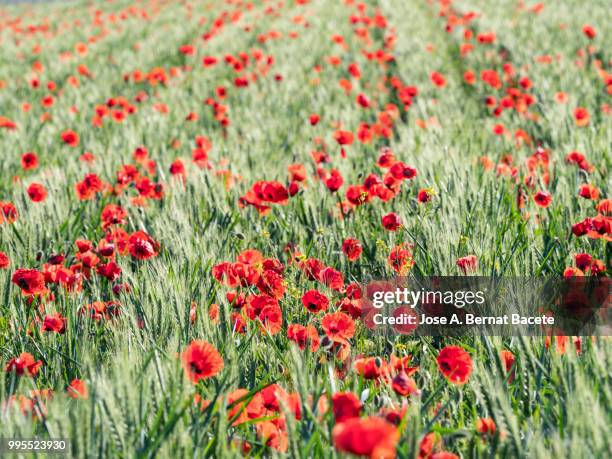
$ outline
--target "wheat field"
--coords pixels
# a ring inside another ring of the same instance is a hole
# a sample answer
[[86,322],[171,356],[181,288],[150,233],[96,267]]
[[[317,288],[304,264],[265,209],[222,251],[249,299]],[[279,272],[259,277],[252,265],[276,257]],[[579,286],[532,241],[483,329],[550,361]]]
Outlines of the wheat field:
[[610,186],[612,54],[609,4],[603,0],[558,2],[459,0],[332,0],[226,1],[115,0],[20,3],[0,7],[0,439],[68,439],[71,457],[293,457],[452,458],[457,457],[610,458],[612,344],[606,336],[419,337],[403,335],[390,339],[373,334],[363,323],[359,286],[367,279],[386,279],[398,274],[508,276],[609,276],[612,233]]

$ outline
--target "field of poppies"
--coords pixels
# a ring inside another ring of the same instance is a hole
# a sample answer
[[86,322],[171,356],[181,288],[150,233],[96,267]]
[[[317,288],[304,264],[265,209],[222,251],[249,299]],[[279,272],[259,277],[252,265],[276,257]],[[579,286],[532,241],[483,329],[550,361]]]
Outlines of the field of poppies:
[[608,338],[579,336],[454,338],[375,335],[363,322],[362,283],[397,275],[510,276],[609,276],[612,251],[612,201],[609,197],[612,135],[612,26],[608,1],[460,0],[225,0],[89,0],[0,5],[0,439],[67,438],[73,457],[342,457],[354,455],[378,458],[534,457],[603,458],[612,455],[612,344]]

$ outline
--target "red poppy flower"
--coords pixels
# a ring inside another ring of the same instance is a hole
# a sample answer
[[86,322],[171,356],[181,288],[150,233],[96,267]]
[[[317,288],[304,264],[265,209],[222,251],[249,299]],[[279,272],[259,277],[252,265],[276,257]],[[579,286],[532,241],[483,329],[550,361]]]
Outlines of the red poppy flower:
[[503,86],[499,75],[497,71],[490,69],[484,69],[481,73],[481,80],[491,87],[495,89],[499,89]]
[[93,248],[93,243],[90,241],[86,239],[77,239],[76,241],[75,239],[75,244],[79,253],[84,253],[92,250]]
[[319,348],[320,342],[318,332],[314,326],[310,325],[306,327],[300,324],[290,324],[287,328],[287,335],[288,339],[296,343],[302,351],[304,350],[309,343],[311,351],[314,352]]
[[586,218],[586,219],[573,225],[572,226],[572,232],[575,236],[579,237],[584,235],[587,234],[590,229],[591,225],[591,220],[590,218]]
[[511,351],[505,350],[500,351],[500,356],[506,372],[509,373],[512,371],[512,373],[508,381],[511,382],[514,380],[514,366],[516,359],[514,355]]
[[388,169],[394,165],[397,161],[392,151],[388,148],[383,148],[379,157],[378,156],[377,165],[384,169]]
[[383,184],[383,182],[378,175],[374,174],[369,174],[365,179],[363,183],[363,186],[365,190],[370,191],[374,190],[378,186],[382,184]]
[[185,177],[186,173],[185,167],[183,163],[180,159],[176,159],[171,165],[169,170],[172,175],[175,176],[181,176]]
[[288,171],[290,175],[290,179],[293,183],[298,182],[304,182],[306,179],[306,167],[302,164],[298,163],[296,164],[292,164],[288,166]]
[[271,384],[260,391],[259,393],[261,396],[263,401],[263,405],[267,410],[279,412],[282,410],[281,402],[286,401],[289,395],[287,393],[282,387],[277,384]]
[[88,392],[87,387],[85,382],[77,378],[72,380],[67,388],[67,395],[75,399],[88,399]]
[[588,25],[584,25],[582,29],[583,34],[588,38],[592,40],[593,39],[596,37],[596,31],[592,26]]
[[62,132],[61,137],[64,143],[71,147],[75,147],[79,145],[79,137],[77,133],[75,131],[71,130],[67,130],[67,131]]
[[496,35],[495,32],[490,31],[492,32],[488,32],[480,33],[477,36],[477,41],[482,44],[487,44],[494,43],[496,39]]
[[12,223],[16,221],[18,217],[18,212],[16,208],[12,203],[8,202],[4,202],[0,201],[0,224],[5,222]]
[[227,92],[226,88],[222,86],[218,86],[215,91],[216,94],[219,99],[224,99],[226,96]]
[[321,320],[321,324],[324,331],[327,336],[334,341],[345,341],[353,337],[355,330],[355,324],[352,318],[348,315],[342,312],[328,313]]
[[329,299],[322,293],[316,290],[309,290],[303,294],[302,299],[302,303],[307,310],[314,313],[317,313],[321,311],[325,311],[328,307],[329,303]]
[[289,197],[289,192],[281,183],[273,181],[268,182],[264,181],[258,181],[253,185],[252,189],[239,198],[239,205],[243,207],[250,205],[254,206],[258,211],[262,215],[266,214],[271,208],[266,203],[273,203],[282,205],[286,205]]
[[346,291],[345,293],[347,298],[351,300],[357,300],[361,299],[362,296],[361,291],[362,287],[357,282],[353,282],[346,286]]
[[612,215],[612,199],[602,199],[596,206],[596,211],[602,214],[607,215]]
[[392,250],[391,250],[387,259],[388,264],[392,267],[395,272],[401,275],[406,275],[414,264],[412,255],[411,251],[411,247],[408,243],[404,243],[394,247]]
[[462,257],[456,260],[456,264],[461,270],[465,274],[474,273],[478,268],[478,258],[474,255],[467,255],[469,256]]
[[75,185],[76,192],[79,199],[83,200],[87,200],[91,199],[98,193],[104,190],[104,184],[100,178],[94,173],[89,173],[85,175],[83,180]]
[[500,353],[505,370],[508,372],[513,368],[515,362],[515,358],[514,354],[510,351],[506,350],[502,350]]
[[584,276],[584,272],[581,270],[577,268],[573,267],[568,267],[564,270],[563,275],[563,277],[567,279],[568,278],[580,277]]
[[352,238],[348,238],[343,242],[342,249],[343,252],[350,261],[356,261],[361,256],[362,250],[362,246],[360,242],[356,239]]
[[267,447],[272,448],[282,453],[286,453],[289,445],[287,432],[282,428],[278,426],[278,424],[271,421],[261,421],[256,424],[255,428],[258,437]]
[[42,327],[42,331],[47,331],[62,334],[65,332],[66,326],[66,320],[59,312],[53,313],[55,314],[45,316]]
[[38,158],[36,154],[32,152],[27,152],[22,155],[21,160],[21,165],[24,170],[32,170],[37,168],[39,163]]
[[368,108],[371,106],[371,102],[368,97],[364,94],[363,93],[359,93],[356,98],[356,103],[363,108]]
[[409,355],[406,355],[402,357],[397,357],[395,354],[391,354],[389,362],[394,371],[404,371],[409,376],[411,376],[417,372],[419,368],[418,366],[410,366],[411,361],[413,356]]
[[598,199],[599,197],[599,190],[594,186],[590,184],[582,184],[579,190],[579,196],[580,196],[586,199]]
[[179,52],[184,55],[193,55],[195,52],[195,47],[192,45],[181,45],[179,48]]
[[309,117],[309,121],[312,126],[313,126],[317,125],[320,120],[320,116],[317,114],[311,114]]
[[212,267],[211,273],[216,280],[221,283],[228,287],[232,288],[236,287],[241,284],[241,281],[237,274],[235,273],[234,264],[227,262],[222,262]]
[[41,184],[37,183],[33,183],[27,188],[27,193],[30,198],[33,202],[41,202],[45,200],[47,196],[47,191],[45,187]]
[[0,252],[0,269],[7,269],[10,265],[10,260],[7,254],[3,252]]
[[120,304],[115,301],[97,301],[79,309],[79,315],[89,314],[91,318],[97,321],[105,320],[109,320],[117,316],[121,313]]
[[338,423],[345,421],[352,418],[359,418],[362,406],[361,402],[356,395],[351,392],[337,392],[332,397],[332,408],[335,420]]
[[353,142],[353,133],[349,131],[339,130],[334,133],[334,138],[339,145],[351,145]]
[[365,357],[356,359],[354,363],[354,368],[357,373],[366,379],[377,379],[382,374],[383,368],[385,364],[379,357]]
[[273,270],[264,270],[259,278],[257,282],[257,287],[261,292],[274,298],[280,298],[284,295],[285,291],[285,283],[282,275],[277,272]]
[[601,215],[598,215],[588,220],[590,227],[588,233],[587,232],[588,237],[596,239],[603,237],[608,241],[612,240],[610,236],[612,233],[612,218]]
[[[151,181],[148,177],[141,177],[136,183],[136,188],[139,192],[140,196],[152,199],[158,200],[163,198],[164,188],[161,183],[155,183]],[[155,168],[154,164],[152,167]]]
[[39,370],[42,365],[42,360],[35,361],[33,356],[29,353],[25,352],[21,354],[20,353],[19,357],[10,359],[6,365],[5,370],[7,373],[14,372],[19,376],[27,375],[28,376],[33,377],[37,375]]
[[399,433],[394,425],[379,417],[359,418],[355,417],[339,423],[333,428],[332,435],[334,446],[341,451],[372,458],[394,458],[396,455],[396,446],[399,440]]
[[548,192],[544,191],[539,191],[533,197],[534,201],[539,207],[546,208],[551,204],[552,200],[552,196]]
[[19,269],[12,275],[12,282],[21,288],[22,294],[27,295],[35,295],[43,293],[45,289],[45,281],[43,273],[33,269]]
[[416,177],[417,173],[416,169],[398,161],[391,166],[389,170],[390,174],[397,180],[411,179]]
[[278,304],[269,304],[262,309],[258,317],[265,331],[271,335],[274,335],[278,333],[282,330],[282,311]]
[[325,184],[330,191],[333,192],[337,191],[341,187],[344,182],[343,178],[339,171],[335,169],[332,169],[329,176],[325,180]]
[[384,228],[390,231],[395,231],[401,227],[401,219],[397,214],[393,213],[388,214],[383,216],[381,220],[382,224]]
[[489,418],[479,418],[476,422],[476,431],[483,435],[487,435],[494,436],[497,429],[497,427],[493,419]]
[[433,84],[438,87],[444,87],[446,84],[446,80],[444,76],[440,73],[436,71],[435,71],[431,73],[430,78]]
[[346,197],[349,202],[354,205],[357,206],[363,205],[371,200],[371,196],[363,185],[352,185],[347,188],[346,193]]
[[418,192],[417,197],[417,201],[420,203],[425,203],[429,202],[432,199],[433,195],[432,190],[428,189],[420,189]]
[[453,384],[462,385],[467,382],[472,371],[472,360],[469,354],[462,347],[452,345],[451,346],[447,346],[440,351],[437,360],[438,367],[442,374]]
[[418,459],[431,458],[434,449],[439,447],[441,443],[439,434],[431,432],[424,436],[419,445],[419,450]]
[[53,96],[49,95],[42,98],[41,103],[42,106],[47,108],[53,106],[54,102],[54,100]]
[[471,70],[466,70],[468,71],[465,71],[463,76],[466,84],[471,85],[475,84],[476,78],[476,77],[475,73]]
[[0,128],[8,129],[9,130],[13,130],[17,128],[17,124],[5,117],[0,115]]
[[106,258],[113,257],[115,253],[115,248],[114,244],[111,243],[106,240],[107,239],[103,239],[99,242],[97,250],[98,255],[99,255]]
[[219,373],[223,369],[224,365],[223,359],[215,347],[211,344],[202,340],[194,340],[181,355],[184,366],[185,374],[194,384],[201,380],[213,377]]
[[238,312],[232,312],[231,317],[231,326],[232,332],[242,334],[246,333],[247,327],[247,323],[244,317]]
[[91,163],[95,160],[95,156],[90,152],[85,152],[78,158],[83,162],[87,163]]
[[235,426],[249,421],[249,420],[261,418],[265,413],[264,400],[260,392],[254,394],[249,400],[248,394],[250,392],[245,389],[238,389],[227,395],[228,413],[228,420],[233,420],[232,425]]
[[124,224],[127,217],[128,216],[127,211],[120,206],[115,204],[107,204],[101,212],[102,228],[106,229],[114,225],[120,225]]
[[323,263],[319,259],[309,258],[304,260],[299,261],[298,266],[309,280],[318,280],[321,272],[325,267]]
[[393,378],[392,383],[392,388],[398,395],[403,396],[408,396],[419,392],[416,383],[413,378],[409,376],[405,371],[401,371]]
[[99,264],[96,269],[97,274],[107,279],[111,282],[117,280],[121,276],[122,270],[114,261],[109,261],[111,262]]
[[590,268],[592,274],[595,275],[601,274],[605,272],[606,271],[606,267],[605,263],[601,260],[593,259]]
[[141,163],[145,163],[148,158],[148,152],[147,148],[143,146],[140,146],[134,149],[132,156],[135,161]]
[[361,71],[359,65],[356,63],[350,63],[347,69],[350,74],[353,78],[359,79],[361,75]]
[[257,250],[253,249],[248,249],[243,251],[237,256],[236,261],[251,266],[256,266],[264,263],[264,258],[261,252]]
[[577,107],[574,111],[574,116],[576,124],[579,127],[584,127],[588,125],[589,123],[590,117],[589,113],[587,109],[582,107]]
[[577,267],[582,270],[586,270],[590,267],[592,260],[592,256],[587,253],[579,253],[575,255],[575,262]]
[[330,267],[327,267],[322,269],[319,273],[319,280],[327,287],[337,291],[342,291],[344,287],[344,280],[342,274],[338,271]]
[[588,171],[592,171],[593,167],[586,159],[585,155],[577,151],[573,151],[566,155],[565,159],[567,163],[578,165],[581,169]]
[[89,269],[93,268],[100,262],[100,258],[94,253],[89,251],[82,253],[78,253],[75,258],[80,261],[83,266],[84,267]]
[[160,248],[159,243],[154,240],[144,231],[136,231],[129,236],[128,243],[128,249],[131,256],[140,260],[146,260],[157,256]]

